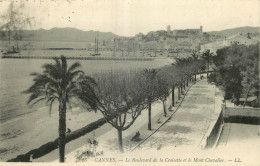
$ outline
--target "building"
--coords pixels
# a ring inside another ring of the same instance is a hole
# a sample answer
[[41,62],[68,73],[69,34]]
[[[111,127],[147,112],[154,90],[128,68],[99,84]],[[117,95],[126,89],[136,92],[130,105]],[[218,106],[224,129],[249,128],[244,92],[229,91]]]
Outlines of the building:
[[167,34],[170,35],[171,31],[171,26],[169,24],[167,27]]
[[202,45],[201,46],[201,52],[204,52],[205,50],[209,50],[214,53],[216,53],[217,50],[225,47],[230,46],[233,44],[241,44],[248,45],[255,44],[260,40],[254,39],[249,39],[247,36],[243,35],[237,34],[225,38],[225,39],[209,43]]
[[203,28],[201,25],[199,29],[189,29],[179,30],[175,30],[171,31],[171,28],[168,24],[167,29],[167,35],[173,37],[188,37],[186,38],[193,36],[201,36],[203,33]]

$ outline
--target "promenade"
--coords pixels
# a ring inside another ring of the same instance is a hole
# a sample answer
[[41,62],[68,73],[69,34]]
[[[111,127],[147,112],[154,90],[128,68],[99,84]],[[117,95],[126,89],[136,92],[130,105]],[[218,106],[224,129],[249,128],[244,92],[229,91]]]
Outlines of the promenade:
[[206,133],[211,121],[211,117],[214,113],[215,93],[215,85],[208,84],[206,79],[198,82],[190,88],[181,105],[177,111],[167,123],[163,126],[154,134],[142,144],[138,150],[148,149],[155,150],[163,150],[164,148],[171,149],[178,147],[184,148],[185,147],[200,148],[200,144],[202,140],[205,133]]
[[[123,154],[118,151],[118,143],[117,130],[113,129],[95,138],[99,142],[95,152],[103,153],[102,157],[111,157],[124,158],[128,156],[143,154],[146,152],[158,151],[163,152],[170,149],[173,151],[180,149],[187,148],[200,149],[200,144],[204,136],[207,131],[211,121],[211,117],[214,113],[215,85],[208,84],[206,79],[204,79],[191,86],[179,108],[176,113],[174,113],[170,120],[163,125],[158,131],[151,135],[157,128],[161,126],[163,121],[167,120],[172,112],[168,112],[168,117],[163,117],[162,103],[160,102],[153,103],[152,108],[152,131],[147,130],[147,110],[144,110],[133,125],[127,130],[123,132],[123,137],[124,153]],[[74,150],[66,155],[66,162],[76,162],[76,155],[90,149],[86,139],[86,145]],[[140,138],[144,140],[146,138],[150,135],[151,136],[140,145],[133,151],[134,147],[138,145],[139,142],[131,141],[131,139],[138,130],[141,133]],[[170,97],[167,101],[167,108],[170,104]],[[95,162],[95,158],[90,158],[87,160]],[[176,105],[180,102],[179,100]],[[96,131],[103,129],[101,128]],[[54,155],[59,155],[51,153]],[[92,136],[92,138],[96,136]]]

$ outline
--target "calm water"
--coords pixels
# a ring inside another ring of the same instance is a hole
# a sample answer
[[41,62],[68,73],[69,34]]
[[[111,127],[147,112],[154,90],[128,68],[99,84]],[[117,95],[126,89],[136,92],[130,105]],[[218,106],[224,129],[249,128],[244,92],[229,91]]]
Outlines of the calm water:
[[[29,108],[26,104],[27,98],[28,100],[28,95],[20,93],[27,89],[32,83],[32,77],[28,75],[32,72],[42,72],[41,66],[45,63],[53,63],[53,60],[24,59],[0,59],[0,122],[2,123],[18,116],[24,115],[31,112],[36,111],[45,106],[43,105],[36,105],[32,108]],[[140,69],[149,68],[157,68],[172,63],[167,59],[160,59],[152,61],[103,61],[99,60],[83,61],[79,61],[81,64],[84,71],[89,74],[97,73],[101,71],[114,70]],[[67,62],[70,64],[74,62],[72,59]],[[66,53],[63,54],[66,55]]]

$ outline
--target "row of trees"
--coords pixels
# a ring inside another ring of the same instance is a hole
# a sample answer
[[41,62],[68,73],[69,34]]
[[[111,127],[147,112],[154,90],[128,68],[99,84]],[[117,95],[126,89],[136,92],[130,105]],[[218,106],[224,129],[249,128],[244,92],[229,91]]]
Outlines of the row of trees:
[[245,45],[234,44],[229,47],[222,48],[217,51],[217,55],[212,57],[213,64],[215,65],[214,69],[215,73],[210,76],[210,79],[223,87],[225,91],[225,99],[233,99],[235,104],[239,103],[239,99],[243,93],[246,97],[244,104],[244,106],[249,95],[257,96],[259,105],[259,43],[256,44],[247,46]]
[[172,104],[174,107],[174,89],[178,87],[178,98],[190,81],[196,79],[196,74],[203,71],[205,69],[205,65],[204,61],[198,58],[192,57],[184,59],[177,59],[175,64],[158,69],[146,69],[142,71],[114,71],[93,75],[93,77],[87,76],[83,71],[79,70],[80,65],[79,63],[75,63],[68,67],[66,57],[62,56],[60,59],[55,59],[55,64],[45,64],[43,67],[43,73],[32,73],[34,84],[24,92],[30,94],[28,103],[34,104],[40,101],[45,101],[50,107],[50,111],[54,102],[57,101],[59,105],[59,154],[60,162],[64,162],[65,144],[66,116],[66,111],[68,107],[78,106],[79,105],[88,110],[100,111],[103,115],[108,123],[110,123],[118,132],[119,149],[123,153],[123,147],[122,132],[130,127],[136,120],[143,110],[148,109],[148,130],[152,129],[151,117],[152,105],[153,101],[161,100],[163,104],[164,115],[167,116],[166,105],[166,100],[170,93],[172,93]]

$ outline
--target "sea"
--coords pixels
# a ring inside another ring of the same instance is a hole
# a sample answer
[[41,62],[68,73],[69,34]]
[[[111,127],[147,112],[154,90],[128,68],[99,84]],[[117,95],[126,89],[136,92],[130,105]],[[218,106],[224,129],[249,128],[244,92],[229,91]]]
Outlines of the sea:
[[[42,68],[43,64],[48,63],[54,63],[54,60],[50,59],[4,59],[0,58],[0,123],[4,123],[10,120],[37,111],[44,107],[48,107],[44,103],[35,105],[36,106],[31,107],[26,104],[29,96],[30,95],[22,93],[22,92],[29,88],[33,82],[33,78],[29,73],[36,72],[42,72]],[[81,63],[81,68],[85,73],[90,75],[106,71],[117,70],[142,70],[146,68],[159,68],[166,65],[170,65],[174,60],[164,57],[166,58],[157,58],[151,61],[133,61],[99,60],[68,60],[68,65],[72,64],[72,63],[77,61]],[[31,51],[25,50],[20,53],[22,55],[27,55],[40,56],[44,55],[55,56],[60,55],[71,56],[75,55],[90,56],[85,50],[75,50],[77,51],[69,50],[35,50]],[[108,54],[114,54],[111,52],[109,53],[105,53]]]

